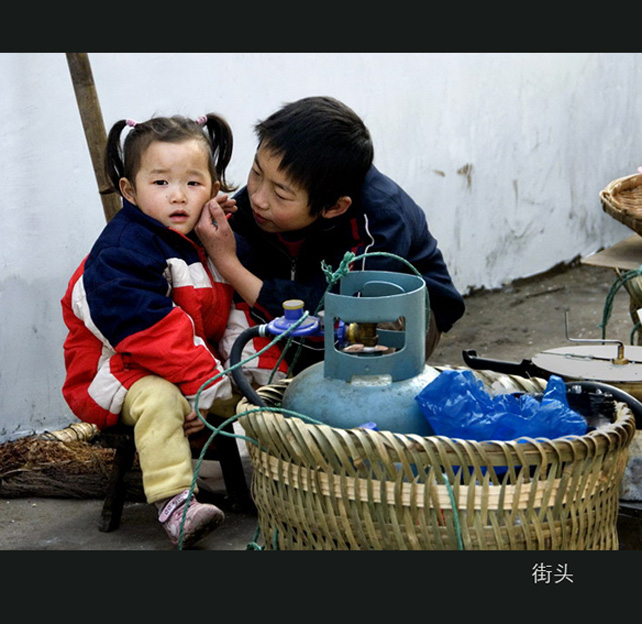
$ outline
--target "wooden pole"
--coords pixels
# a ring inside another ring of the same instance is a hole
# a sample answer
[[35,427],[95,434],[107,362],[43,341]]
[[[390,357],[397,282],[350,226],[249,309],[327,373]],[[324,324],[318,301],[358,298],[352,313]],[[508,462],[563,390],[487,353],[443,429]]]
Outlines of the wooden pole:
[[117,213],[121,206],[120,196],[110,188],[110,184],[104,171],[104,154],[107,136],[87,53],[66,53],[67,60],[78,106],[103,207],[104,214],[107,222]]

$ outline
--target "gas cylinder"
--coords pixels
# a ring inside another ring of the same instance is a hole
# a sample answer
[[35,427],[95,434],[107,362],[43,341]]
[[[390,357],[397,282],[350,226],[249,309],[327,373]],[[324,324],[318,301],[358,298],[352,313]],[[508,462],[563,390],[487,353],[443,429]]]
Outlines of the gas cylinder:
[[[305,369],[291,380],[283,396],[282,407],[337,428],[350,428],[375,425],[377,429],[407,434],[432,435],[432,430],[414,397],[440,373],[425,363],[425,338],[429,308],[426,287],[423,279],[415,275],[383,271],[352,271],[340,280],[338,293],[325,293],[323,314],[324,360]],[[402,330],[381,329],[377,324],[394,322],[403,319]],[[342,328],[341,339],[337,340],[336,328]],[[351,341],[345,339],[350,333],[357,337]]]

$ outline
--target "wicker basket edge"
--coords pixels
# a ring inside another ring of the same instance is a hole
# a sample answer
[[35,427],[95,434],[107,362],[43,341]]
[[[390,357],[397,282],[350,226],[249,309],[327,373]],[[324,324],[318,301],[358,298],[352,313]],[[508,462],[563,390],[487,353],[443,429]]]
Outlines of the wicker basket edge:
[[409,449],[419,449],[428,444],[446,455],[457,456],[462,452],[491,457],[495,455],[505,458],[509,455],[526,458],[530,453],[540,457],[543,451],[549,450],[560,456],[576,456],[588,453],[600,453],[613,446],[628,446],[634,437],[636,429],[635,418],[630,409],[622,403],[617,403],[616,418],[613,422],[580,436],[570,436],[552,439],[533,439],[524,437],[513,440],[496,440],[480,441],[440,436],[424,436],[391,432],[355,429],[340,429],[324,424],[315,424],[294,416],[287,416],[267,408],[256,411],[256,407],[242,398],[237,407],[237,414],[249,413],[240,416],[239,422],[249,435],[272,442],[277,438],[285,439],[294,435],[303,437],[316,434],[336,440],[345,439],[357,444],[359,439],[371,437],[375,444],[396,445],[402,453]]
[[[604,188],[600,191],[599,196],[603,210],[612,217],[628,227],[638,234],[642,235],[642,174],[639,173],[618,178],[612,181]],[[622,192],[630,192],[639,190],[639,205],[632,206],[630,201],[626,204],[621,201],[620,196]]]

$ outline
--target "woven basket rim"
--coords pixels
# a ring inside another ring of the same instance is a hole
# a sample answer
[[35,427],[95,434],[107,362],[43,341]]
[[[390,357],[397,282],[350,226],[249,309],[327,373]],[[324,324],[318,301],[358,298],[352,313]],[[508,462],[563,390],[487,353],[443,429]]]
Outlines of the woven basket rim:
[[599,194],[603,209],[608,214],[642,236],[642,172],[630,175],[618,178],[610,182]]
[[636,182],[642,181],[642,173],[635,173],[617,178],[608,183],[602,192],[611,192],[615,189],[617,189],[622,186],[628,186]]
[[319,430],[342,436],[358,436],[362,435],[378,437],[383,441],[393,438],[409,446],[415,447],[417,442],[422,443],[429,441],[443,448],[446,453],[456,455],[458,447],[475,449],[478,453],[487,454],[496,451],[504,455],[508,454],[526,456],[530,453],[540,456],[543,450],[551,450],[564,455],[584,454],[588,449],[596,447],[609,448],[612,436],[623,440],[625,444],[629,444],[635,434],[636,426],[635,418],[632,412],[625,404],[617,402],[616,417],[614,421],[581,435],[570,435],[552,439],[523,437],[510,440],[488,440],[480,441],[436,435],[432,436],[355,428],[356,429],[339,429],[326,424],[315,424],[293,415],[285,415],[271,409],[269,402],[273,397],[285,392],[290,380],[286,379],[260,388],[256,391],[268,402],[268,407],[261,409],[254,405],[244,398],[237,404],[237,415],[250,412],[240,416],[239,422],[243,426],[243,419],[251,419],[256,423],[256,416],[268,412],[275,422],[284,425],[289,421],[289,425],[308,432]]

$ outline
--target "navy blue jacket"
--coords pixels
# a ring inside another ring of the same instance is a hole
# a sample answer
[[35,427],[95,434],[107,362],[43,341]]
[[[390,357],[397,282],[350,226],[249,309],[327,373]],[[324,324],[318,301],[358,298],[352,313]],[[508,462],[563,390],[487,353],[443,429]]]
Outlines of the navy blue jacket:
[[[236,194],[238,210],[229,222],[237,235],[237,250],[240,261],[264,282],[254,310],[258,318],[281,316],[283,301],[292,298],[301,298],[312,313],[328,286],[321,267],[322,259],[336,271],[347,250],[359,255],[367,252],[384,251],[406,258],[422,275],[427,285],[431,308],[440,331],[445,332],[463,315],[465,307],[463,298],[454,285],[436,240],[429,231],[424,212],[401,187],[373,166],[367,175],[360,195],[344,215],[330,219],[320,219],[307,228],[296,233],[294,238],[305,239],[296,257],[292,257],[280,236],[263,232],[256,224],[252,216],[246,186]],[[390,257],[374,256],[364,258],[354,270],[387,270],[401,272],[410,272],[404,263]]]
[[[429,230],[424,212],[400,186],[372,166],[365,179],[360,195],[343,215],[330,219],[319,219],[310,226],[295,233],[289,233],[291,239],[304,239],[295,257],[291,255],[281,236],[262,231],[253,219],[246,186],[236,194],[238,210],[229,222],[237,236],[237,253],[244,266],[265,282],[251,313],[256,322],[263,323],[282,314],[282,303],[288,299],[296,298],[304,300],[306,309],[313,313],[327,288],[327,282],[321,267],[322,259],[336,271],[348,250],[358,255],[368,252],[383,251],[400,256],[408,261],[422,274],[428,289],[431,310],[440,331],[445,332],[464,314],[465,306],[463,298],[454,285],[436,240]],[[411,271],[404,263],[386,256],[373,256],[362,259],[353,270],[384,270],[402,272]]]

